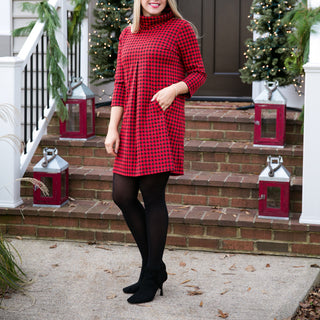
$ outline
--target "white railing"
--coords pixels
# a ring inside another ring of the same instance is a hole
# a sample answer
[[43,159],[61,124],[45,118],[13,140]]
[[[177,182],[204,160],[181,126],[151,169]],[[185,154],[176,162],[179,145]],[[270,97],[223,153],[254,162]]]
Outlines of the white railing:
[[[50,100],[48,108],[44,108],[44,119],[39,119],[38,130],[34,129],[33,133],[33,137],[32,141],[28,141],[26,148],[26,152],[21,156],[20,160],[20,175],[23,176],[40,142],[42,137],[46,132],[47,126],[51,119],[54,113],[56,104],[54,100]],[[39,21],[37,22],[20,51],[17,58],[22,60],[22,68],[24,68],[30,60],[31,55],[35,52],[36,47],[39,43],[43,34],[44,24]],[[58,4],[59,0],[53,0],[49,2],[52,6],[56,8],[60,18],[61,19],[62,8]],[[62,34],[66,34],[67,30],[63,28],[64,24],[62,22]],[[66,45],[62,42],[60,43],[62,50]],[[64,50],[65,56],[66,54],[66,50]]]
[[[45,109],[44,119],[39,121],[38,130],[34,130],[33,135],[33,141],[26,144],[26,154],[21,153],[19,146],[16,146],[16,141],[22,141],[21,128],[21,94],[23,79],[23,71],[41,38],[44,26],[43,23],[37,22],[18,55],[15,57],[0,57],[0,166],[1,170],[0,181],[0,207],[16,207],[22,203],[20,195],[20,184],[19,180],[24,174],[41,139],[46,130],[51,118],[54,113],[56,104],[54,100],[50,99],[48,108]],[[66,0],[50,0],[49,3],[56,8],[58,14],[61,22],[61,28],[57,33],[57,40],[62,51],[67,57],[67,8]],[[8,117],[1,117],[1,109],[6,111]],[[65,76],[67,73],[66,66],[64,68]],[[9,104],[10,108],[6,108]],[[11,117],[12,121],[8,121]]]
[[[320,143],[319,134],[320,110],[319,92],[320,74],[320,24],[313,27],[314,33],[311,33],[310,40],[310,48],[309,61],[304,67],[306,76],[305,80],[304,135],[303,168],[303,181],[302,204],[302,212],[300,220],[301,223],[314,224],[320,224],[320,200],[319,193],[320,171],[319,167],[320,155]],[[320,7],[320,0],[309,0],[308,5],[313,8]]]

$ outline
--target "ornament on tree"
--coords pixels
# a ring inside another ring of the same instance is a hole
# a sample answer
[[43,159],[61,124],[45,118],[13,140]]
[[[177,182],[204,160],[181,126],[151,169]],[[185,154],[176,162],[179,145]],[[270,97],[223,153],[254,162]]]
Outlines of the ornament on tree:
[[93,32],[89,34],[90,38],[89,40],[90,44],[89,52],[91,59],[90,64],[92,68],[91,77],[91,82],[100,85],[113,81],[115,73],[119,38],[121,31],[130,24],[133,11],[133,0],[97,0],[93,14],[96,22],[92,25]]
[[250,84],[254,81],[259,81],[263,80],[272,81],[278,81],[280,86],[292,84],[296,75],[293,74],[286,68],[285,61],[291,54],[293,50],[288,41],[289,36],[292,31],[291,24],[287,24],[283,22],[283,18],[287,12],[292,11],[297,1],[298,0],[254,0],[251,7],[249,19],[251,18],[249,30],[256,33],[258,37],[254,40],[250,39],[246,41],[247,50],[244,54],[247,60],[244,66],[240,71],[242,81]]

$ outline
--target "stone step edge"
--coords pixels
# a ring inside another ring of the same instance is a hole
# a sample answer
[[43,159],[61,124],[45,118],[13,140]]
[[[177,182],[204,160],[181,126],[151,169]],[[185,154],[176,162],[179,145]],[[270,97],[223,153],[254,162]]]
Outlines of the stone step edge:
[[[301,157],[303,156],[303,145],[285,145],[284,148],[255,147],[252,142],[247,142],[223,141],[224,142],[217,141],[213,141],[185,139],[184,147],[186,152],[219,152],[255,154],[263,154],[267,155],[272,154]],[[104,148],[104,144],[105,136],[96,136],[90,139],[84,141],[76,140],[60,140],[58,136],[54,135],[47,135],[42,138],[40,145],[42,146],[47,145],[73,147],[89,147]]]
[[[185,170],[185,174],[181,176],[170,176],[168,184],[181,185],[207,186],[218,187],[248,188],[253,189],[257,189],[259,185],[258,180],[258,175],[230,173],[226,172],[219,172],[197,171]],[[73,180],[112,181],[112,168],[88,167],[83,166],[79,167],[73,166],[69,166],[69,178]],[[302,190],[302,177],[292,176],[290,185],[293,190]],[[26,176],[32,176],[33,170],[31,166],[29,166],[25,175]]]
[[[185,205],[179,205],[167,204],[169,217],[169,223],[176,223],[190,225],[215,226],[226,227],[237,227],[271,229],[278,229],[292,231],[305,231],[320,232],[320,225],[307,225],[299,223],[300,214],[296,213],[291,213],[289,219],[285,220],[273,218],[265,218],[259,217],[258,210],[254,209],[226,208],[220,208],[207,206]],[[34,207],[32,199],[27,198],[22,205],[16,208],[10,208],[0,209],[1,216],[19,216],[23,221],[28,217],[42,217],[71,218],[103,220],[119,220],[124,221],[123,215],[113,201],[85,200],[73,200],[62,207],[58,208],[46,207]]]

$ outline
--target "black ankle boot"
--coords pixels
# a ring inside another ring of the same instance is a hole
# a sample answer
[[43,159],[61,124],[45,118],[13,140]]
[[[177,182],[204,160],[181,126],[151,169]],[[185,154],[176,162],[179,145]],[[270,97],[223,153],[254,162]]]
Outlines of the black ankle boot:
[[139,281],[135,283],[124,288],[123,287],[123,292],[129,294],[137,292],[139,288],[141,282],[144,274],[145,268],[146,267],[142,266],[141,269],[140,275],[138,280]]
[[[139,287],[140,285],[144,274],[145,268],[146,267],[142,266],[141,271],[138,282],[135,283],[131,285],[124,288],[123,287],[123,292],[128,294],[132,294],[136,293],[139,289]],[[165,276],[167,280],[166,266],[163,261],[161,264],[160,272],[162,276],[161,277],[163,278]],[[165,281],[164,279],[163,283]]]
[[164,268],[158,269],[154,269],[146,268],[144,275],[140,284],[137,292],[126,301],[132,304],[136,304],[148,302],[153,300],[156,293],[159,288],[160,290],[160,295],[163,296],[163,284],[167,279],[167,273]]

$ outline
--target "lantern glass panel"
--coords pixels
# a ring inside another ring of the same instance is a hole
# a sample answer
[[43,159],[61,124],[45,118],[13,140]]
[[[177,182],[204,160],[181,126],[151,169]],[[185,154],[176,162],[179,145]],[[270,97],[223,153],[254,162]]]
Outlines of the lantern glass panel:
[[79,132],[80,130],[80,105],[78,104],[68,103],[66,105],[68,112],[69,117],[68,117],[66,129],[69,132]]
[[66,196],[66,171],[63,171],[61,174],[61,198],[67,197]]
[[44,194],[42,190],[41,193],[41,197],[52,197],[53,195],[53,179],[51,177],[47,177],[43,176],[45,177],[41,177],[41,182],[45,184],[48,189],[48,193],[50,194]]
[[87,100],[87,134],[89,134],[93,133],[93,112],[92,108],[93,104],[93,100],[92,99],[88,99],[90,100]]
[[277,114],[277,110],[263,109],[261,112],[261,137],[266,138],[276,138],[276,132]]
[[279,187],[268,187],[267,190],[267,207],[270,208],[280,208],[281,200],[281,188]]

